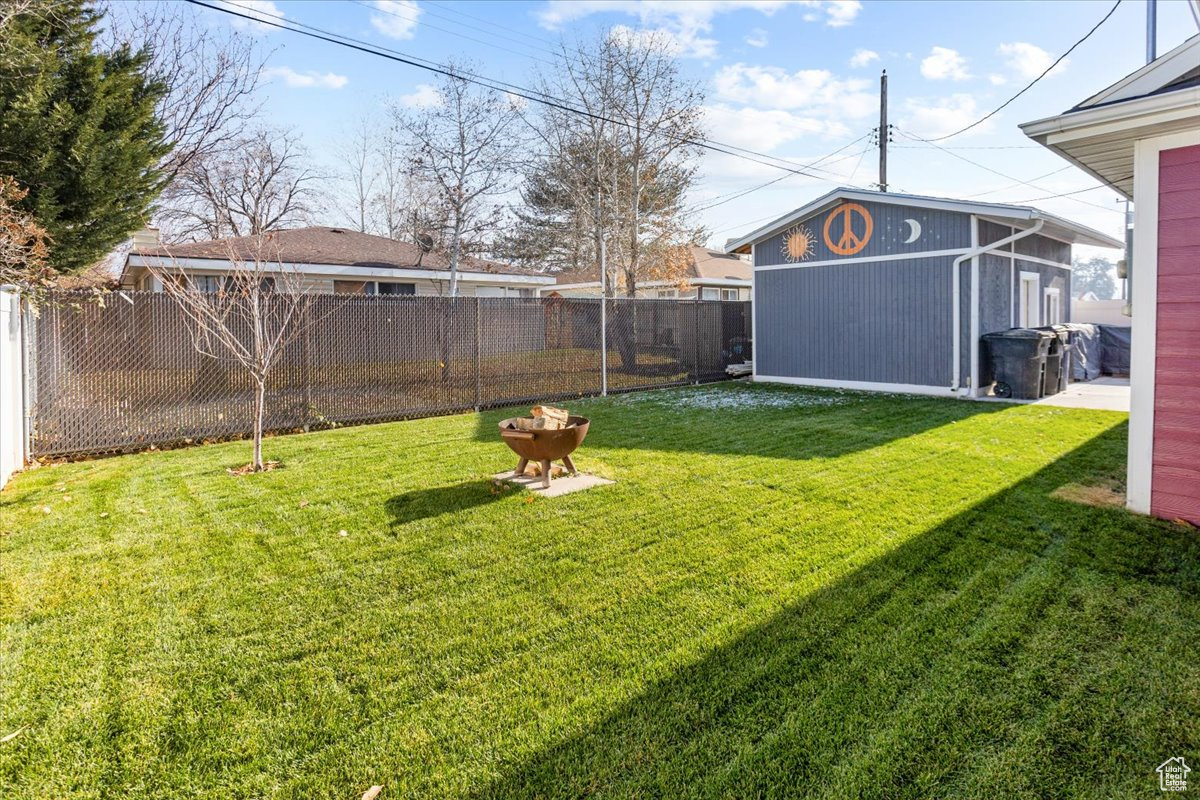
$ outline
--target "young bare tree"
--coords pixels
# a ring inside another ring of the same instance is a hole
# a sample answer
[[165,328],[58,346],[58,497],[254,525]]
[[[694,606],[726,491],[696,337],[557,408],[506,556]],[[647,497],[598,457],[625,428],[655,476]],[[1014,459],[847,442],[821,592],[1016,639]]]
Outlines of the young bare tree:
[[283,130],[260,128],[243,137],[231,151],[193,162],[179,177],[180,189],[175,206],[164,211],[162,216],[171,240],[208,239],[255,235],[307,222],[319,207],[320,197],[317,187],[320,176],[309,164],[308,155],[296,134]]
[[251,236],[226,242],[227,259],[232,267],[216,292],[200,291],[183,268],[169,258],[148,269],[185,315],[194,347],[201,355],[241,368],[252,380],[254,392],[252,471],[265,469],[262,450],[268,382],[288,346],[297,340],[311,322],[311,294],[304,289],[299,272],[281,263],[278,249],[271,233],[257,233]]
[[381,173],[378,157],[382,139],[376,123],[370,116],[363,116],[355,122],[354,126],[339,137],[339,143],[334,149],[334,154],[340,165],[338,181],[342,189],[334,203],[338,211],[354,230],[364,233],[376,233],[374,208],[380,181]]
[[409,172],[423,186],[431,188],[439,216],[444,218],[443,242],[450,266],[449,296],[457,296],[458,273],[463,257],[478,251],[493,235],[504,209],[496,200],[512,189],[515,159],[523,144],[518,121],[519,109],[512,99],[498,91],[479,87],[457,77],[447,77],[437,86],[439,102],[412,114],[395,108],[393,115],[395,126],[405,139],[410,160]]

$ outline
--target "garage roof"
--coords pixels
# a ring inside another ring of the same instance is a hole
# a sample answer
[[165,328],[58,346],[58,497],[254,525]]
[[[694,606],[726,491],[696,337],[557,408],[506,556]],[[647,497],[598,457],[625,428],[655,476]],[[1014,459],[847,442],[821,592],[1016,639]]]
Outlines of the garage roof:
[[749,253],[753,245],[770,237],[779,230],[846,200],[860,202],[876,202],[930,209],[963,212],[1007,224],[1045,220],[1040,234],[1070,243],[1112,248],[1124,248],[1124,243],[1112,237],[1088,227],[1029,206],[989,203],[886,192],[885,193],[840,187],[738,239],[729,240],[724,249],[728,253]]

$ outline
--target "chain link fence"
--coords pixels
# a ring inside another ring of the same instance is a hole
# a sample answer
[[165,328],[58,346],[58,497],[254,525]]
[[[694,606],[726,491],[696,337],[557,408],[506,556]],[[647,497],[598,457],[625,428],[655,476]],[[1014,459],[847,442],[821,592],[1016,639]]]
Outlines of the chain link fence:
[[[313,297],[293,341],[272,374],[267,397],[266,430],[290,431],[445,414],[483,408],[596,395],[602,392],[601,300],[569,298],[462,298],[326,295]],[[32,448],[34,456],[92,455],[248,435],[253,426],[253,387],[249,376],[235,364],[200,354],[193,346],[189,320],[170,297],[156,293],[118,293],[103,303],[64,293],[51,298],[34,326],[32,363],[36,366]],[[750,302],[615,299],[607,301],[607,389],[615,392],[725,379],[725,366],[750,359]]]

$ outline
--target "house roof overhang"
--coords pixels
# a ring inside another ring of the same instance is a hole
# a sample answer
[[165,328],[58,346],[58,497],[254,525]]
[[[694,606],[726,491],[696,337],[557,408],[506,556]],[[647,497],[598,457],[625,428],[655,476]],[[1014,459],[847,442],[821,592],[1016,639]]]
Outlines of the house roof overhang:
[[1137,140],[1200,127],[1200,36],[1194,36],[1174,49],[1064,113],[1022,124],[1020,128],[1030,138],[1051,150],[1127,197],[1133,200],[1134,170],[1134,145]]
[[[298,263],[272,263],[263,267],[267,271],[294,271],[304,275],[337,279],[399,281],[418,279],[449,281],[449,270],[429,269]],[[188,258],[174,258],[133,253],[127,257],[121,277],[123,283],[132,270],[158,267],[203,273],[220,273],[229,271],[232,267],[228,259]],[[537,287],[552,284],[556,281],[552,276],[465,271],[459,270],[458,280],[498,285]]]
[[1041,234],[1064,242],[1110,248],[1124,248],[1124,243],[1099,231],[1029,206],[987,203],[895,193],[886,193],[844,188],[834,190],[797,209],[766,224],[740,238],[729,241],[724,248],[727,253],[749,254],[754,245],[769,238],[783,228],[824,211],[844,201],[877,202],[928,209],[962,212],[1006,224],[1020,227],[1020,223],[1044,220]]

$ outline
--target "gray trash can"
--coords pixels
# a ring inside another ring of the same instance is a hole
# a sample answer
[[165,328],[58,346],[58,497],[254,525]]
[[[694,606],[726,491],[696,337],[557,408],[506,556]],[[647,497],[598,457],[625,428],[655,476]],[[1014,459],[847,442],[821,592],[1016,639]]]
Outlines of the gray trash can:
[[1047,353],[1042,392],[1044,396],[1056,394],[1066,389],[1068,377],[1070,341],[1070,330],[1064,325],[1051,325],[1036,329],[1050,334],[1054,337],[1050,341]]
[[1047,356],[1052,340],[1058,339],[1054,333],[1035,329],[1015,328],[986,334],[981,337],[981,342],[988,355],[992,375],[995,381],[993,392],[998,397],[1024,399],[1037,399],[1042,395]]

